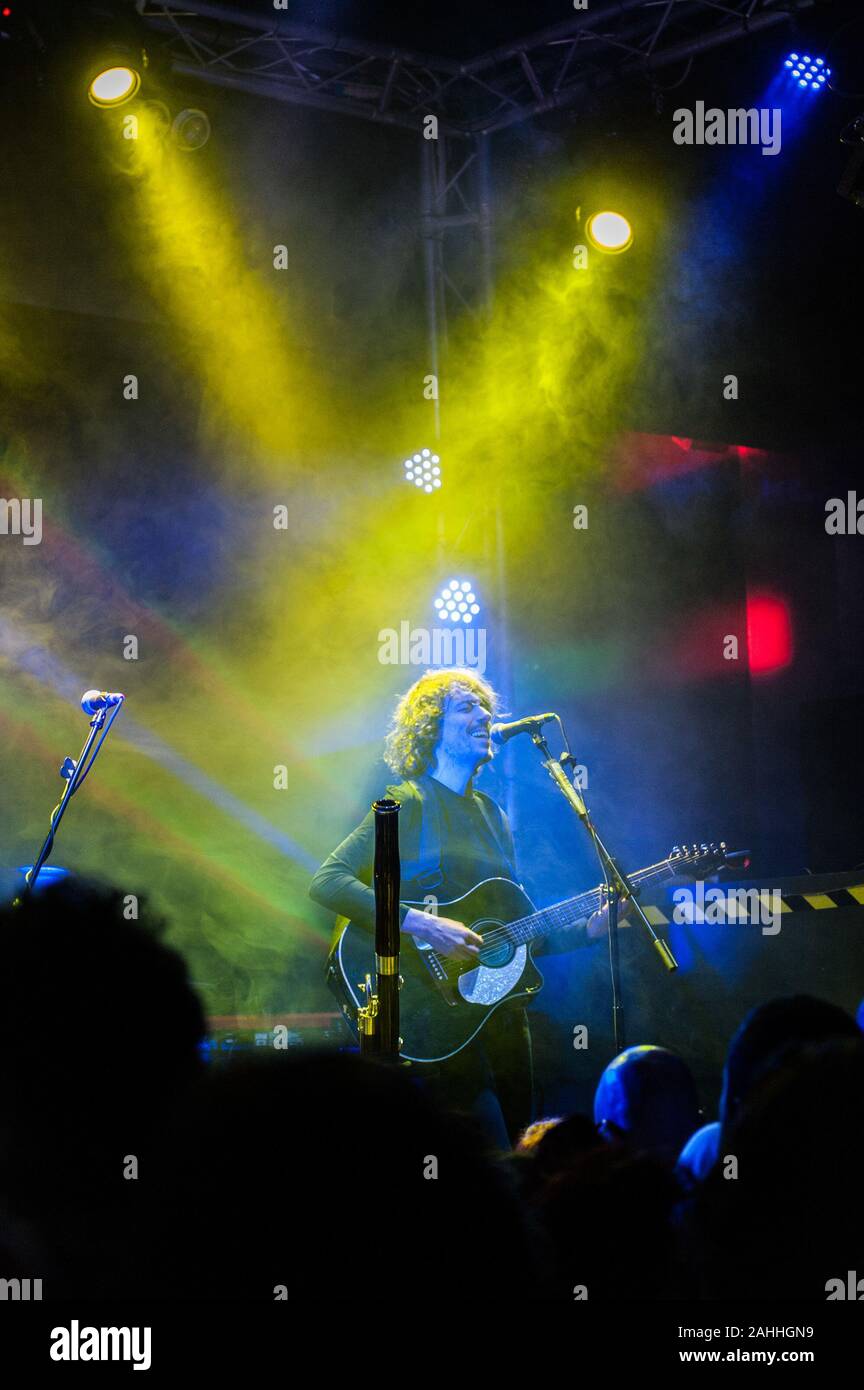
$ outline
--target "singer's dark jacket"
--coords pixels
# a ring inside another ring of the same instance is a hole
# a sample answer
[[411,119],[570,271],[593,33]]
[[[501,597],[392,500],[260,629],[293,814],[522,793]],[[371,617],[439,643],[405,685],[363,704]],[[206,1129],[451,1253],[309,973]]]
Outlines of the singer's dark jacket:
[[[519,883],[511,831],[505,813],[492,798],[475,790],[462,797],[429,775],[387,787],[386,795],[400,801],[399,840],[401,871],[400,899],[420,902],[431,893],[440,904],[459,897],[486,878],[501,876]],[[375,900],[373,884],[375,837],[375,814],[371,810],[356,829],[327,858],[312,878],[309,893],[316,902],[371,933],[375,928]],[[557,954],[587,945],[584,934],[569,928],[550,934],[534,947],[535,954]],[[342,926],[338,921],[334,933],[334,945]],[[409,909],[401,907],[400,925]]]
[[[398,821],[402,897],[421,901],[429,893],[442,903],[463,895],[484,878],[500,876],[517,880],[513,842],[507,817],[494,800],[477,790],[460,795],[428,775],[387,787],[386,794],[401,803]],[[375,930],[375,900],[373,881],[376,817],[371,809],[359,826],[329,855],[312,879],[309,891],[315,901],[366,930]],[[403,921],[408,909],[403,906],[399,921]]]

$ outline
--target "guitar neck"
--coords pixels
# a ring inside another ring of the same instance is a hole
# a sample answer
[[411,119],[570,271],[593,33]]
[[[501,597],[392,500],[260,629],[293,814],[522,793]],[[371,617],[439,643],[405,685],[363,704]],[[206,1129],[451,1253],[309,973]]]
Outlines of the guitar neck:
[[[555,931],[569,927],[581,920],[588,917],[602,905],[603,889],[598,886],[569,899],[509,923],[506,929],[508,935],[515,943],[524,943],[541,938]],[[634,887],[680,873],[683,866],[681,859],[670,860],[666,859],[629,875]]]

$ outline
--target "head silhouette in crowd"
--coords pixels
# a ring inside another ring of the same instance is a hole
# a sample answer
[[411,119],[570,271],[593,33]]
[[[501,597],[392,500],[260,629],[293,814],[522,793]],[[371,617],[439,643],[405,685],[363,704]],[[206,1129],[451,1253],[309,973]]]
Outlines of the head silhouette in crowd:
[[165,924],[154,918],[144,897],[137,898],[138,921],[126,919],[129,901],[120,891],[90,881],[67,879],[0,909],[0,1125],[6,1161],[15,1163],[21,1183],[36,1179],[44,1163],[52,1172],[51,1191],[77,1167],[91,1166],[89,1156],[114,1136],[144,1135],[152,1120],[201,1069],[198,1046],[205,1033],[204,1014],[181,957],[158,940]]
[[742,1106],[756,1083],[786,1051],[834,1039],[855,1039],[861,1035],[852,1017],[838,1006],[807,994],[774,999],[753,1009],[747,1014],[730,1042],[723,1074],[723,1086],[720,1104],[720,1123],[724,1135],[730,1131]]
[[650,1045],[641,1045],[627,1048],[607,1066],[600,1079],[594,1098],[594,1120],[604,1137],[625,1139],[633,1150],[648,1153],[665,1163],[674,1164],[687,1140],[700,1125],[701,1119],[697,1089],[689,1069],[682,1059],[667,1049]]
[[740,1106],[725,1136],[720,1161],[696,1191],[693,1237],[698,1296],[714,1298],[826,1299],[830,1280],[847,1281],[848,1270],[861,1270],[860,1253],[864,1245],[864,1210],[860,1198],[861,1171],[864,1166],[864,1041],[860,1037],[802,1046],[782,1053]]

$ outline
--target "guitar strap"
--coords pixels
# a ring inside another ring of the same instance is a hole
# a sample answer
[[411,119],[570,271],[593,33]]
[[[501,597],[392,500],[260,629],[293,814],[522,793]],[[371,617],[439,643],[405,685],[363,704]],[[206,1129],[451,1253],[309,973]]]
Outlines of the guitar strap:
[[[436,795],[419,779],[414,782],[421,804],[421,818],[419,842],[419,856],[409,880],[424,895],[433,891],[444,882],[439,808]],[[497,847],[512,879],[516,881],[516,872],[493,818],[490,806],[481,794],[476,799],[493,841]]]
[[442,852],[439,809],[436,797],[418,780],[414,783],[421,803],[421,814],[418,858],[410,880],[424,896],[443,884],[444,878],[441,864]]
[[515,867],[510,858],[505,845],[502,841],[497,827],[493,820],[490,808],[483,796],[478,794],[477,798],[485,821],[494,841],[501,853],[502,858],[508,869],[510,878],[514,881],[518,881],[517,879]]

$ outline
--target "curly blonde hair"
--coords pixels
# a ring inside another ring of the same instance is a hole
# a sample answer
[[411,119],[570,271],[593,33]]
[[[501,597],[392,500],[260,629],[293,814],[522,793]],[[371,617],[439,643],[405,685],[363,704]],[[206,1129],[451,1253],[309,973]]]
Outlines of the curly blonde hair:
[[476,672],[466,668],[448,668],[444,670],[427,670],[398,701],[384,745],[384,762],[401,777],[409,778],[422,774],[429,767],[438,738],[446,700],[456,690],[466,690],[480,698],[493,715],[500,712],[501,704],[499,696],[490,684],[478,676]]

